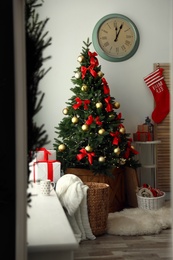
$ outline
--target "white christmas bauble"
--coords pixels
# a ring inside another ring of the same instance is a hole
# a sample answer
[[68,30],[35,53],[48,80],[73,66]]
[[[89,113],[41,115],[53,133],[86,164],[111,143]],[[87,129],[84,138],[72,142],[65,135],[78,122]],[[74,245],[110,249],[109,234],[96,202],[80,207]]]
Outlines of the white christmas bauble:
[[75,78],[78,79],[81,77],[81,72],[77,71],[75,74]]
[[85,56],[81,55],[79,57],[78,55],[77,61],[81,63],[84,59],[84,57]]

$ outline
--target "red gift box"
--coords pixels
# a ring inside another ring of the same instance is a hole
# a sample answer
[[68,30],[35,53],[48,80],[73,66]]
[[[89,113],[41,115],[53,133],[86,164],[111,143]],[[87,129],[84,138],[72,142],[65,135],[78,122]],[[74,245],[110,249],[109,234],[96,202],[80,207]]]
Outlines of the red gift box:
[[137,132],[133,134],[133,141],[144,141],[142,142],[148,141],[152,141],[153,139],[153,134],[149,132]]
[[141,132],[144,133],[147,132],[151,132],[149,130],[149,126],[147,125],[138,125],[137,128],[137,132]]

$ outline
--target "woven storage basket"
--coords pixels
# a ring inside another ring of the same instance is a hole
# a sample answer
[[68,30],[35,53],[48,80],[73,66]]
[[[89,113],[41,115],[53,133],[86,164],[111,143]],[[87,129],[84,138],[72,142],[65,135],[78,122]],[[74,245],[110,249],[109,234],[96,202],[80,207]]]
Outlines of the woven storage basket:
[[[109,212],[113,212],[120,211],[125,208],[126,200],[125,183],[125,169],[121,168],[113,168],[112,171],[113,177],[107,176],[103,174],[94,174],[91,170],[78,168],[68,168],[65,170],[65,174],[73,174],[77,176],[84,182],[90,182],[105,183],[109,185]],[[129,182],[133,180],[132,176],[131,176],[128,181]],[[128,188],[132,186],[128,182]],[[129,171],[129,167],[127,167],[126,170]],[[136,207],[137,205],[137,198],[136,200]],[[126,175],[130,175],[128,174],[130,173],[126,174]]]
[[97,236],[101,235],[105,233],[107,228],[107,221],[109,209],[109,185],[105,183],[87,182],[84,183],[89,187],[87,194],[87,198],[88,214],[91,229],[94,235]]
[[157,197],[144,197],[140,196],[137,194],[136,193],[137,197],[138,207],[141,208],[151,210],[156,210],[160,208],[164,205],[165,199],[165,195],[166,195],[164,191],[163,194],[164,195]]

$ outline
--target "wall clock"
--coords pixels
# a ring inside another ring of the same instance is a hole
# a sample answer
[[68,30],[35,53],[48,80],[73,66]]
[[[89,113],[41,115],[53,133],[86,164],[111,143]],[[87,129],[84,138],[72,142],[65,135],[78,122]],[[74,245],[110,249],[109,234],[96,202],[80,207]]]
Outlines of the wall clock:
[[134,55],[138,48],[140,40],[139,32],[136,26],[132,20],[125,16],[121,14],[114,13],[105,16],[100,19],[96,24],[93,30],[92,37],[92,41],[95,49],[98,54],[103,58],[109,61],[115,62],[124,61],[130,58]]

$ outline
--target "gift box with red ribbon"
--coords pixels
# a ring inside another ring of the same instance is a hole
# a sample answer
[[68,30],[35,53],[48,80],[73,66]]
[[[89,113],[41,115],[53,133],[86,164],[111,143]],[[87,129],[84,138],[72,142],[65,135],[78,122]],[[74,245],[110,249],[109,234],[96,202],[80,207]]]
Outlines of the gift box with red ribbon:
[[133,141],[144,141],[142,142],[148,141],[152,141],[153,139],[153,134],[149,132],[135,132],[137,133],[133,133]]
[[38,157],[37,157],[29,164],[30,174],[29,180],[35,182],[37,181],[49,179],[50,180],[53,182],[57,182],[58,180],[61,176],[61,164],[59,161],[55,160],[50,160],[48,156],[50,152],[50,150],[46,150],[45,148],[39,148],[41,149],[36,152],[42,152],[44,153],[40,153]]
[[35,157],[36,161],[45,160],[56,160],[56,150],[48,150],[45,148],[38,148],[37,150],[36,148]]
[[144,124],[142,125],[138,125],[137,128],[137,132],[151,132],[149,130],[149,126]]
[[30,168],[31,169],[30,176],[30,181],[36,182],[36,181],[49,179],[50,180],[54,182],[57,182],[61,175],[61,166],[60,162],[51,160],[53,161],[48,161],[46,162],[42,161],[38,161],[32,162],[32,164]]

